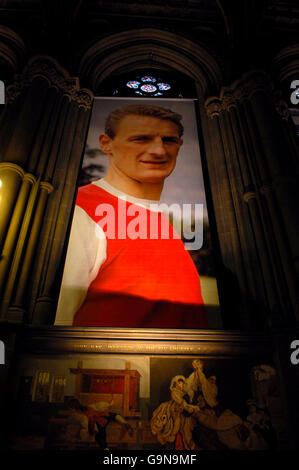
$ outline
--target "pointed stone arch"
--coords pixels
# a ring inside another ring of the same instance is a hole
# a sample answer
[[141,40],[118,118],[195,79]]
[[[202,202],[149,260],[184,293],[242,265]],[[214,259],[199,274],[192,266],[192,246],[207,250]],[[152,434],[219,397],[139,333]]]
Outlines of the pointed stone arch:
[[[25,44],[23,40],[16,32],[4,25],[0,25],[0,65],[2,74],[1,79],[11,79],[15,73],[19,71],[24,64],[26,58],[27,52]],[[5,75],[4,78],[3,71]]]
[[150,28],[127,31],[108,36],[92,45],[85,53],[81,59],[79,66],[79,76],[87,81],[88,85],[96,93],[102,81],[112,74],[123,73],[138,69],[151,67],[157,69],[178,71],[188,76],[196,82],[199,95],[204,98],[220,89],[222,82],[222,73],[221,68],[216,60],[208,51],[198,44],[180,35],[171,32]]

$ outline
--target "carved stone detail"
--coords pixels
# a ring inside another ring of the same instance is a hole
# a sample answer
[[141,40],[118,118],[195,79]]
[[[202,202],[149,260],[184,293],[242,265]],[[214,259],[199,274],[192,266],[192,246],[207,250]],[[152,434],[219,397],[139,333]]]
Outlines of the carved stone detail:
[[250,99],[254,94],[260,91],[264,93],[272,94],[273,88],[269,78],[265,72],[257,70],[258,71],[252,71],[244,75],[238,80],[234,81],[230,87],[223,87],[220,92],[219,97],[214,96],[207,99],[205,103],[206,110],[209,117],[212,118],[220,114],[221,111],[228,110],[232,107],[237,105],[237,103],[246,99]]
[[222,106],[221,101],[219,98],[215,97],[211,97],[206,100],[205,105],[207,113],[207,115],[211,118],[218,117],[222,110]]
[[9,170],[15,173],[17,173],[22,179],[24,176],[24,171],[19,165],[9,162],[1,162],[0,165],[0,171],[7,170],[5,171]]
[[80,89],[82,90],[77,90],[77,91],[73,99],[76,101],[80,109],[81,108],[82,108],[86,110],[90,109],[92,105],[94,95],[93,94],[90,90],[86,89]]
[[246,203],[248,203],[250,199],[256,199],[257,197],[257,193],[254,191],[249,191],[243,194],[243,198]]
[[53,187],[50,183],[46,182],[40,182],[40,187],[41,189],[45,189],[49,195],[53,190],[54,189]]
[[228,110],[232,107],[235,106],[236,106],[236,101],[234,93],[232,89],[228,88],[222,88],[220,96],[222,100],[222,105],[223,109]]
[[23,65],[25,59],[26,53],[26,47],[22,39],[19,35],[9,28],[0,24],[0,54],[1,62],[7,66],[11,69],[13,73],[16,73],[19,68]]
[[36,177],[30,173],[26,173],[24,176],[23,181],[27,181],[31,183],[32,184],[36,183]]
[[21,93],[23,89],[29,86],[36,77],[42,77],[48,81],[49,85],[63,91],[64,95],[68,97],[71,100],[77,102],[79,106],[87,110],[91,108],[93,99],[93,95],[91,91],[84,89],[79,90],[79,79],[76,77],[70,77],[67,71],[58,64],[55,60],[48,56],[40,55],[41,56],[36,56],[29,61],[22,74],[17,75],[15,78],[15,82],[7,88],[7,102],[11,102]]
[[242,84],[245,89],[246,97],[250,98],[254,94],[258,92],[268,93],[271,94],[273,90],[273,85],[270,78],[267,73],[261,70],[255,70],[257,71],[250,72],[242,77]]
[[153,58],[157,67],[175,69],[184,73],[197,82],[200,96],[205,97],[210,94],[210,89],[219,89],[223,79],[221,70],[217,61],[200,45],[184,37],[165,30],[153,28],[132,29],[104,37],[95,43],[86,51],[81,60],[78,71],[80,77],[83,77],[95,93],[99,88],[102,81],[106,79],[109,75],[151,66]]
[[294,44],[283,49],[277,54],[272,63],[275,72],[279,82],[283,84],[287,84],[294,79],[298,79],[299,65],[299,44]]

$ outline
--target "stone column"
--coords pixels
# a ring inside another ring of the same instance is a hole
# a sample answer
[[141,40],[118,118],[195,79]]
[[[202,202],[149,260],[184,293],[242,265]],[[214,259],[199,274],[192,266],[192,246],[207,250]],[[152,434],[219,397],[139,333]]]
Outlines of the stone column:
[[294,324],[299,320],[298,285],[295,268],[296,250],[292,235],[294,228],[298,222],[294,201],[296,189],[293,183],[295,171],[294,158],[290,151],[290,146],[280,117],[275,108],[275,98],[269,78],[262,72],[251,72],[228,87],[221,90],[220,96],[207,99],[205,105],[208,117],[207,123],[208,133],[207,158],[211,181],[211,187],[223,261],[226,268],[237,277],[242,297],[240,326],[253,328],[262,326],[277,327]]
[[[0,207],[1,245],[0,274],[1,306],[1,320],[15,323],[26,322],[30,323],[49,324],[53,323],[61,275],[64,251],[75,194],[77,177],[80,168],[93,98],[92,92],[80,88],[78,79],[73,78],[52,59],[45,56],[39,56],[32,59],[24,71],[7,90],[7,104],[2,118],[4,125],[0,129],[0,137],[3,143],[0,160]],[[1,194],[5,194],[5,199],[1,198]]]
[[284,225],[289,237],[291,250],[295,263],[298,277],[299,275],[299,246],[298,242],[299,224],[298,217],[293,217],[293,213],[298,213],[299,156],[299,142],[298,137],[295,132],[295,127],[289,109],[299,113],[299,103],[295,104],[291,102],[291,96],[295,91],[291,86],[293,81],[298,80],[299,76],[299,44],[295,44],[285,48],[279,52],[273,60],[272,65],[272,71],[275,83],[275,104],[277,112],[280,118],[280,123],[284,134],[284,138],[281,142],[283,146],[284,157],[282,161],[282,171],[276,176],[277,190],[282,196],[287,192],[289,197],[285,198],[284,209],[282,216]]

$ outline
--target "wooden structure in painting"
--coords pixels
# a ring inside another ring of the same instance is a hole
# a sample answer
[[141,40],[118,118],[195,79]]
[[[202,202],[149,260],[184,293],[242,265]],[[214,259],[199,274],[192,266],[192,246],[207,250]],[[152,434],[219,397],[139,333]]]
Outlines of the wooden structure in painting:
[[114,412],[117,412],[126,417],[139,417],[141,414],[139,408],[139,398],[140,376],[138,370],[131,370],[128,363],[126,363],[127,368],[123,370],[117,369],[85,369],[80,367],[80,360],[76,369],[73,368],[69,370],[76,375],[75,395],[83,405],[88,405],[103,402],[109,403]]

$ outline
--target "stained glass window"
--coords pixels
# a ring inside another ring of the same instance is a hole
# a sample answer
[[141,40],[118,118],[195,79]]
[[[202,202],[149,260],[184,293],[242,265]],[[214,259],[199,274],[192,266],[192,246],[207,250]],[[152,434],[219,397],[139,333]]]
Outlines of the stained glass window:
[[141,90],[147,93],[151,93],[156,91],[157,90],[156,86],[150,84],[146,84],[141,86]]
[[127,85],[130,89],[131,88],[137,89],[139,87],[140,83],[141,82],[135,81],[129,81],[128,83],[127,81]]
[[193,81],[178,73],[179,72],[164,71],[156,69],[146,69],[144,70],[137,70],[133,72],[127,72],[121,75],[109,76],[101,83],[100,87],[97,91],[97,95],[106,96],[128,97],[161,98],[187,98],[196,96],[196,92]]
[[137,76],[135,80],[126,81],[126,87],[130,88],[135,94],[143,96],[160,96],[164,95],[164,92],[168,92],[172,87],[170,84],[158,77],[148,74],[141,76]]
[[140,79],[144,82],[152,82],[154,83],[158,80],[154,77],[150,76],[144,76]]
[[160,90],[166,91],[170,89],[172,87],[167,83],[159,83],[157,84],[159,89]]

